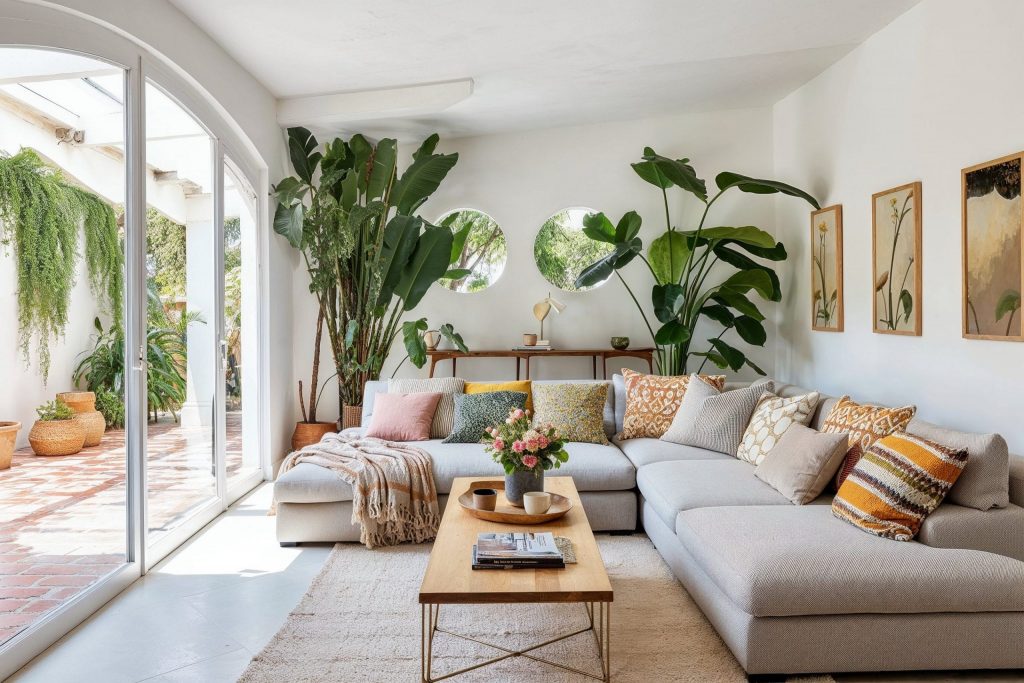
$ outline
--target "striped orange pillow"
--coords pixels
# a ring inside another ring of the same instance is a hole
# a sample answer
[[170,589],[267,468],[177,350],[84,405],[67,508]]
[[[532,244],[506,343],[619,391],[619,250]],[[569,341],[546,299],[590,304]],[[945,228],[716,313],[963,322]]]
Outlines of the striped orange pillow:
[[962,472],[968,458],[968,452],[947,447],[920,437],[899,433],[882,438],[870,446],[841,485],[832,505],[833,514],[871,534],[902,541],[912,540],[926,517],[937,508]]

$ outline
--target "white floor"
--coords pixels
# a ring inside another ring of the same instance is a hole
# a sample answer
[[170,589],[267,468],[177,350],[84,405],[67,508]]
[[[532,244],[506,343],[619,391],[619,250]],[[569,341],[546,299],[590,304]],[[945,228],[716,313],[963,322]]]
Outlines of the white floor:
[[273,488],[265,484],[240,501],[161,564],[10,679],[17,682],[100,681],[107,683],[192,681],[207,683],[235,681],[251,660],[281,626],[318,573],[332,546],[327,545],[280,548],[274,534],[274,518],[266,515]]
[[[274,518],[266,515],[273,488],[265,483],[226,512],[165,561],[10,679],[19,683],[50,683],[60,681],[229,683],[236,681],[251,659],[278,630],[319,571],[332,546],[328,544],[280,549],[274,534]],[[835,675],[839,683],[889,682],[894,683],[962,683],[966,681],[1022,681],[1022,671],[1003,672],[978,672]]]

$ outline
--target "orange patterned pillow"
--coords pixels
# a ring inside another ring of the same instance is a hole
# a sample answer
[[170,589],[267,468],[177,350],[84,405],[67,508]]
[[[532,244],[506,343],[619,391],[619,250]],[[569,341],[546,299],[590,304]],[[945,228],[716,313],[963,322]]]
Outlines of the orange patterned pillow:
[[[665,376],[644,374],[623,368],[623,375],[626,392],[626,406],[623,422],[623,430],[617,437],[621,439],[644,438],[660,438],[670,426],[685,393],[690,380],[689,375],[679,376]],[[724,388],[725,375],[707,376],[701,374],[699,378],[720,391]]]
[[835,433],[847,432],[849,436],[850,446],[859,445],[863,452],[867,451],[875,441],[895,433],[904,431],[916,412],[916,406],[906,406],[898,408],[890,408],[857,403],[844,395],[839,399],[826,418],[820,431]]

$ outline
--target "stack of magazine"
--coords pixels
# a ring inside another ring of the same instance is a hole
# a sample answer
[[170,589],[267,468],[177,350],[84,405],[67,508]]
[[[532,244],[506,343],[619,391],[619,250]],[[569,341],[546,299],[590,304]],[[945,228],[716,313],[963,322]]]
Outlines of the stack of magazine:
[[473,569],[523,569],[564,568],[565,564],[562,554],[557,547],[552,533],[479,533],[477,543],[473,548]]

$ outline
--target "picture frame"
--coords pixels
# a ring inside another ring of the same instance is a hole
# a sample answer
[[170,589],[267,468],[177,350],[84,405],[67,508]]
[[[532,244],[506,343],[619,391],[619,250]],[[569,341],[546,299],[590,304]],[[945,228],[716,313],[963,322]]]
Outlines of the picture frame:
[[962,338],[998,341],[1024,341],[1024,323],[1021,319],[1021,294],[1024,290],[1024,202],[1021,176],[1024,169],[1024,152],[1019,152],[961,169],[962,279]]
[[922,182],[916,181],[872,194],[872,328],[875,333],[911,336],[922,336],[922,272]]
[[844,332],[843,222],[842,205],[836,204],[811,212],[811,327],[813,331]]

